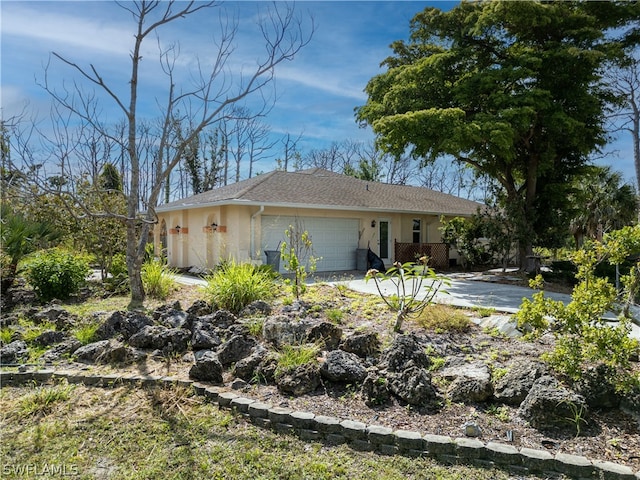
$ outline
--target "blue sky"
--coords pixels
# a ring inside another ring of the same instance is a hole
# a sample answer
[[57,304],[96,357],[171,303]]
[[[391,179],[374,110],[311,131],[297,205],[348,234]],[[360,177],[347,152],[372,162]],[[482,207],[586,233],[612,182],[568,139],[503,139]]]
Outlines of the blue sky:
[[[373,137],[371,130],[359,128],[354,117],[354,108],[367,102],[363,89],[370,78],[380,72],[379,63],[391,53],[389,43],[408,36],[410,18],[428,5],[449,9],[455,2],[376,1],[324,2],[303,1],[295,4],[302,17],[313,16],[316,30],[311,41],[296,57],[276,70],[276,105],[265,120],[275,135],[303,135],[299,146],[302,151],[328,147],[331,143],[346,140],[370,141]],[[2,0],[1,5],[1,101],[4,118],[22,110],[26,103],[31,114],[49,115],[49,97],[36,82],[43,80],[45,66],[50,59],[50,52],[54,51],[83,66],[94,64],[118,92],[127,89],[134,23],[130,15],[112,2],[77,1],[65,2],[54,1],[40,2]],[[220,8],[173,23],[160,33],[164,46],[174,41],[180,44],[179,71],[185,82],[197,59],[204,62],[212,55],[211,40],[216,31],[219,9],[226,9],[239,19],[239,28],[233,60],[230,66],[238,71],[249,67],[264,47],[255,34],[255,19],[259,8],[267,8],[267,2],[225,2]],[[155,116],[155,97],[161,98],[167,82],[157,69],[157,46],[153,38],[144,54],[145,115]],[[607,150],[619,152],[601,162],[614,165],[629,180],[634,178],[632,153],[630,136],[623,134]],[[51,82],[59,86],[79,77],[68,68],[53,60],[50,67]],[[115,120],[115,110],[105,102],[103,114]]]

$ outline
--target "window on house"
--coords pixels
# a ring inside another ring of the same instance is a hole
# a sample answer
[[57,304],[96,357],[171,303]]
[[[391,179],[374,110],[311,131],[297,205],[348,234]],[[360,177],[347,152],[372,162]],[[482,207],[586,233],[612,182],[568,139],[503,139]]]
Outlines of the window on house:
[[421,220],[419,219],[413,219],[413,243],[420,243],[421,241]]

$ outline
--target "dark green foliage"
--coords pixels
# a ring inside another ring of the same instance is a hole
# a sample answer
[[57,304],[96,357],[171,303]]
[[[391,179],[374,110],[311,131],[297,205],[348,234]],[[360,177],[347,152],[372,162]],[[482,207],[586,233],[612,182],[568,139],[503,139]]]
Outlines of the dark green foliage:
[[462,2],[446,12],[429,6],[412,19],[410,40],[392,43],[393,55],[382,63],[388,70],[371,79],[366,88],[368,102],[356,110],[359,121],[372,127],[377,136],[378,146],[385,152],[400,156],[408,152],[427,163],[448,155],[495,180],[500,186],[500,206],[506,208],[517,231],[521,261],[531,254],[533,245],[557,246],[561,241],[561,233],[568,220],[562,213],[568,208],[568,195],[572,178],[581,173],[591,154],[606,143],[605,111],[612,97],[602,77],[603,68],[619,49],[618,35],[623,35],[640,17],[639,8],[628,3],[600,2],[597,8],[589,2]]
[[83,285],[90,270],[88,262],[83,258],[59,249],[53,249],[37,253],[29,262],[26,277],[40,298],[45,301],[53,299],[66,299]]

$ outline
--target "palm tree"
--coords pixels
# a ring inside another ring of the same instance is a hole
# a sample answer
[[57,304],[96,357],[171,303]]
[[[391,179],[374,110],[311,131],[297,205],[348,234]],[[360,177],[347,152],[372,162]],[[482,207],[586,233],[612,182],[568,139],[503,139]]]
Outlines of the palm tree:
[[52,223],[33,221],[14,211],[4,202],[0,207],[0,248],[1,256],[0,289],[4,292],[13,285],[20,260],[26,255],[60,238],[61,234]]
[[572,200],[575,212],[570,228],[576,242],[576,247],[580,247],[586,238],[601,240],[604,233],[635,223],[638,212],[638,202],[635,190],[631,185],[623,182],[620,173],[612,171],[610,167],[593,166],[587,173],[576,180]]

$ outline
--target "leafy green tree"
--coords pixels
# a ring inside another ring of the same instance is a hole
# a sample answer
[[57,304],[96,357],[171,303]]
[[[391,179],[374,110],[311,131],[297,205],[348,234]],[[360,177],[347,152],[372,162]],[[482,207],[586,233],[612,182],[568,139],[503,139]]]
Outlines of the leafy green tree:
[[[494,2],[464,2],[446,12],[430,7],[413,17],[409,42],[397,41],[392,44],[394,54],[382,63],[388,70],[370,80],[366,88],[368,102],[356,110],[358,120],[373,127],[380,149],[399,155],[407,151],[428,163],[448,154],[494,179],[501,185],[504,203],[510,205],[517,231],[521,267],[541,239],[537,234],[553,216],[545,212],[565,210],[568,181],[587,163],[589,153],[606,144],[606,135],[603,112],[610,96],[601,76],[604,63],[611,55],[620,38],[614,37],[614,32],[624,36],[640,17],[640,4],[620,2]],[[550,190],[552,184],[555,196],[544,197]],[[637,37],[627,36],[626,40],[637,41]],[[543,204],[545,215],[538,212]]]

